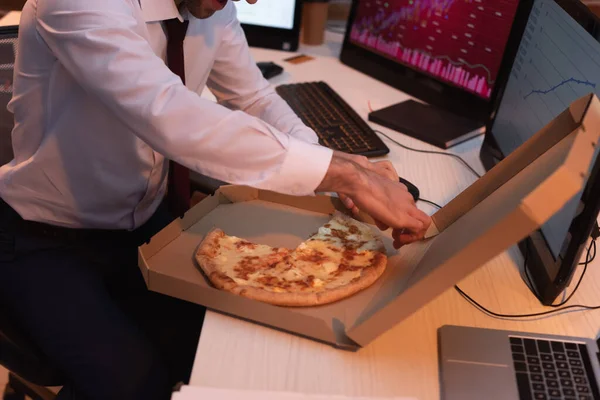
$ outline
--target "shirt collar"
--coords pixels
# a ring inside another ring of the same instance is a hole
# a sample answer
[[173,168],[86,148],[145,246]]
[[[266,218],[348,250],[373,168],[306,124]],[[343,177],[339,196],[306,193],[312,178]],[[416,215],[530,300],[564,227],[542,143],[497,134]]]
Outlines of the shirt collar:
[[177,7],[174,0],[140,0],[140,3],[143,15],[146,22],[154,22],[177,18],[178,19],[183,22],[184,19]]

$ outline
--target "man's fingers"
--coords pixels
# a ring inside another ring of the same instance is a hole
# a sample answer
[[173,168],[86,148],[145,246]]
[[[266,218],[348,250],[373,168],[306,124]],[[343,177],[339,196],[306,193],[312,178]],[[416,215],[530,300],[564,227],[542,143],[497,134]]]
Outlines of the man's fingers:
[[424,229],[427,229],[431,223],[431,218],[430,216],[419,209],[415,207],[414,209],[409,210],[409,213],[412,217],[417,219],[423,223],[424,227]]
[[410,232],[402,230],[394,230],[393,234],[394,244],[394,248],[398,249],[403,246],[423,239],[425,234],[419,233]]
[[399,225],[401,226],[407,231],[418,232],[422,230],[423,230],[424,224],[423,222],[407,213],[406,215],[405,222],[404,220],[402,224]]
[[388,229],[390,227],[386,224],[385,224],[378,220],[375,220],[376,225],[380,230],[384,231]]
[[346,208],[351,209],[355,207],[355,205],[352,199],[347,196],[343,194],[339,194],[339,197],[346,207]]
[[416,235],[410,234],[404,234],[394,240],[393,245],[395,249],[398,249],[405,245],[418,241],[419,239]]

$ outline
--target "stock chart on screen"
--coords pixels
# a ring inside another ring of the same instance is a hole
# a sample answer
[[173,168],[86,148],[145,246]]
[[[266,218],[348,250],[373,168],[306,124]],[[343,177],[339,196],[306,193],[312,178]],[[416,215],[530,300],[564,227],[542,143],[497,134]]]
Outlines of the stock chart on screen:
[[492,88],[495,82],[518,5],[518,0],[362,0],[359,4],[350,35],[351,42],[430,75],[487,99],[491,97]]

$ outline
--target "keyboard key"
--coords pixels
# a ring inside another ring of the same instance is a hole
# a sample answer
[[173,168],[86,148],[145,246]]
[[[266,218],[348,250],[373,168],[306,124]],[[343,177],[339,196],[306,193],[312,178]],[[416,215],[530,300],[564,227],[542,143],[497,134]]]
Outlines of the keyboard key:
[[524,339],[524,344],[525,350],[527,355],[532,356],[537,356],[538,354],[537,347],[535,341],[531,339]]
[[592,397],[593,396],[585,395],[580,395],[579,398],[579,400],[593,400]]
[[550,363],[544,362],[543,364],[542,362],[542,367],[546,370],[554,370],[555,368],[555,367],[554,363]]
[[566,396],[575,396],[576,394],[575,390],[571,388],[563,388],[563,394]]
[[511,344],[521,345],[522,343],[522,339],[520,338],[514,337],[510,337],[509,340]]
[[560,382],[563,387],[573,387],[574,385],[572,381],[567,379],[561,379]]
[[560,390],[556,389],[552,389],[548,392],[550,396],[555,398],[557,397],[561,397],[561,393]]
[[557,352],[564,353],[564,350],[565,351],[562,343],[560,342],[553,342],[555,341],[551,342],[551,346],[554,352]]
[[574,367],[581,367],[582,365],[582,364],[581,360],[577,359],[570,359],[569,362],[570,365]]
[[541,367],[537,365],[529,365],[529,371],[532,373],[541,373]]
[[584,377],[580,376],[575,376],[574,378],[574,382],[577,384],[583,385],[587,385],[587,381]]
[[545,393],[541,392],[535,392],[533,398],[533,399],[538,400],[547,400],[547,397]]
[[559,385],[558,381],[554,380],[548,380],[547,379],[546,384],[549,388],[558,388],[559,386]]
[[523,354],[513,354],[513,360],[516,361],[525,361],[525,355]]
[[567,370],[559,370],[558,373],[559,377],[564,378],[570,378],[571,376],[570,372]]
[[530,364],[540,364],[540,362],[539,358],[535,357],[533,357],[529,356],[528,358],[527,356],[527,362]]
[[557,377],[557,373],[554,371],[544,371],[544,377],[548,379],[556,379]]
[[565,361],[566,359],[566,358],[565,354],[561,353],[555,353],[554,356],[555,360],[560,361]]
[[524,373],[518,373],[516,374],[517,380],[517,384],[518,388],[519,396],[521,400],[528,400],[532,398],[531,395],[528,374]]
[[557,362],[556,365],[559,369],[569,369],[569,367],[567,363],[565,362]]
[[573,374],[576,375],[584,375],[584,373],[583,369],[579,368],[573,368],[572,371]]
[[541,383],[533,383],[532,386],[533,390],[536,391],[545,391],[546,387]]
[[588,386],[578,385],[576,387],[577,392],[581,394],[584,394],[589,393],[589,389]]
[[551,353],[551,349],[550,344],[548,341],[542,340],[538,340],[537,342],[539,351],[542,353]]
[[564,344],[565,348],[569,350],[577,350],[577,345],[574,343],[567,342],[565,343]]
[[575,351],[567,351],[567,356],[570,358],[577,358],[578,360],[579,356],[579,353]]
[[543,378],[542,375],[538,374],[531,374],[530,377],[531,381],[534,382],[543,382]]
[[512,352],[515,353],[524,353],[524,347],[519,345],[512,345],[511,348]]
[[553,362],[554,360],[552,356],[548,354],[541,354],[540,357],[542,361],[549,362]]

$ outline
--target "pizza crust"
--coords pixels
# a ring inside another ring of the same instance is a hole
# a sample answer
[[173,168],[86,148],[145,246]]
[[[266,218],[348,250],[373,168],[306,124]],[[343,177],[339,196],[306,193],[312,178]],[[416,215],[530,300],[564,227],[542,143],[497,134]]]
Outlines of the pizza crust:
[[[385,254],[385,248],[380,238],[372,236],[369,241],[369,254],[374,254],[367,265],[361,268],[359,275],[346,284],[332,288],[323,288],[323,290],[299,291],[276,291],[279,288],[254,286],[237,282],[233,278],[222,272],[221,267],[228,262],[232,265],[234,260],[223,261],[220,243],[228,237],[221,229],[216,228],[207,234],[198,247],[195,256],[197,262],[211,283],[218,289],[227,291],[247,298],[280,306],[300,307],[321,305],[331,303],[348,297],[371,286],[384,272],[387,264],[387,258]],[[336,213],[331,219],[348,226],[358,226],[362,229],[371,229],[340,213]],[[283,259],[286,253],[280,256],[274,248],[276,258],[271,257],[271,261]],[[265,246],[252,244],[256,246],[261,246],[264,251]],[[305,243],[315,239],[313,237]],[[294,254],[293,250],[288,254]]]

